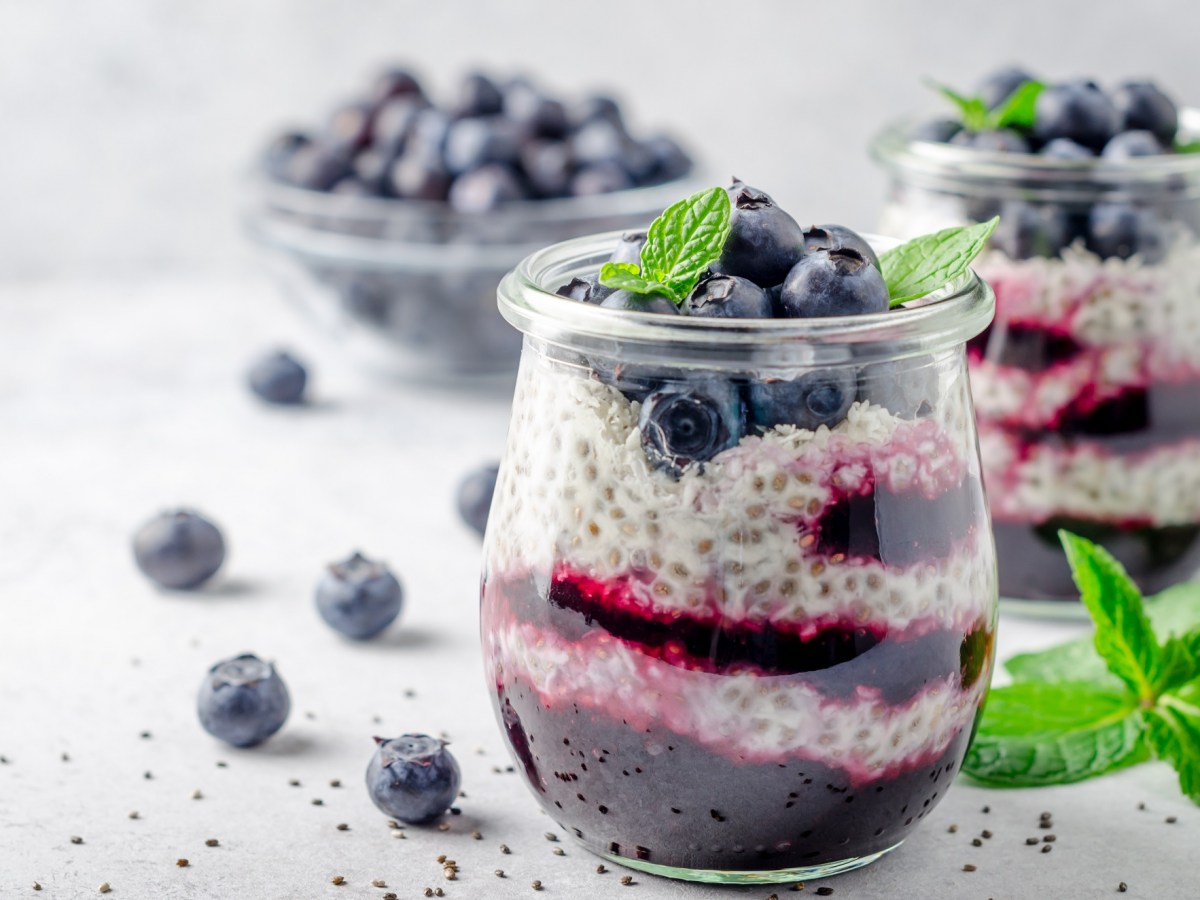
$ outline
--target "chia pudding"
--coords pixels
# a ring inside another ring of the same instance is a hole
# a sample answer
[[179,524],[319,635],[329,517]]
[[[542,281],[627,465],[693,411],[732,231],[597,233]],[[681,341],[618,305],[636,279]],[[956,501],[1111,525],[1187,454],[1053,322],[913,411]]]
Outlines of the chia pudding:
[[[882,225],[900,236],[999,215],[1002,224],[976,268],[996,294],[996,322],[968,348],[984,469],[998,552],[1001,595],[1023,599],[1073,600],[1078,597],[1056,535],[1061,527],[1101,543],[1123,563],[1145,592],[1155,592],[1192,575],[1200,563],[1200,365],[1194,354],[1200,326],[1200,156],[1186,151],[1197,121],[1189,110],[1177,116],[1173,104],[1148,82],[1131,82],[1106,92],[1091,83],[1070,82],[1041,90],[1055,102],[1092,103],[1092,125],[1110,109],[1109,136],[1088,145],[1077,121],[1075,139],[1045,131],[1056,124],[1054,104],[1039,99],[1032,126],[1006,129],[1024,144],[993,146],[979,134],[950,143],[932,141],[931,125],[893,128],[878,139],[873,151],[893,178]],[[997,73],[980,86],[979,96],[1003,99]],[[1060,155],[1067,143],[1076,145],[1071,156]],[[1158,121],[1146,113],[1151,100]]]
[[[898,845],[945,793],[965,753],[991,674],[996,597],[995,564],[966,374],[964,342],[987,324],[991,302],[986,286],[969,276],[934,304],[857,318],[739,320],[608,310],[549,293],[570,277],[593,274],[612,242],[595,238],[556,246],[529,260],[501,286],[501,311],[526,334],[509,438],[488,523],[481,599],[485,666],[497,713],[521,772],[546,812],[590,849],[625,864],[673,876],[706,880],[778,881],[851,869]],[[720,438],[685,462],[656,453],[657,409],[678,396],[721,397]],[[753,399],[759,387],[816,374],[848,388],[842,405],[816,425],[804,411],[764,428]],[[923,385],[922,402],[910,405],[896,386]]]

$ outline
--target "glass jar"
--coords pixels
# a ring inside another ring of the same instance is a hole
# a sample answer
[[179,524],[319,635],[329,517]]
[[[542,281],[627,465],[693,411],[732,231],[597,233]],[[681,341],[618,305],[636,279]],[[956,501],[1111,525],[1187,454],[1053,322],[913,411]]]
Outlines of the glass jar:
[[[1155,592],[1194,574],[1200,561],[1200,298],[1200,154],[1163,155],[1126,161],[1066,160],[1023,154],[995,154],[908,140],[902,124],[879,136],[872,154],[891,176],[882,226],[902,238],[1000,214],[1001,224],[976,268],[996,293],[996,322],[968,348],[985,474],[998,552],[1001,596],[1023,600],[1078,600],[1057,533],[1061,527],[1100,542],[1122,562],[1145,592]],[[1184,137],[1196,128],[1195,112],[1183,116]]]
[[994,310],[991,291],[971,273],[913,309],[850,318],[761,320],[697,318],[609,310],[554,295],[557,286],[597,269],[618,239],[615,234],[561,243],[527,258],[499,287],[501,311],[525,336],[509,436],[487,528],[481,596],[485,668],[497,715],[519,769],[546,812],[588,849],[620,864],[670,877],[717,882],[776,882],[831,874],[871,862],[900,843],[947,792],[967,748],[990,679],[997,597],[994,551],[983,493],[964,344],[986,326]]

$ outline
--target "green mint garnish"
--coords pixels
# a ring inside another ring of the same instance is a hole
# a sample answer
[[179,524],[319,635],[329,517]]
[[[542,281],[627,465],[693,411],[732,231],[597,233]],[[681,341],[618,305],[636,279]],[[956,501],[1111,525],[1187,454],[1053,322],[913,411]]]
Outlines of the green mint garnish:
[[1192,140],[1194,141],[1176,142],[1173,147],[1175,153],[1184,154],[1200,153],[1200,140]]
[[925,296],[964,274],[973,260],[983,249],[999,221],[998,216],[988,221],[970,226],[953,227],[914,239],[880,254],[880,268],[889,291],[891,307]]
[[642,294],[658,293],[667,296],[678,305],[682,304],[709,266],[719,258],[730,229],[731,205],[726,189],[715,187],[697,193],[668,207],[651,225],[640,255],[641,265],[608,262],[601,268],[600,281],[606,286]]
[[1034,125],[1036,100],[1045,87],[1044,83],[1034,80],[1028,80],[1019,85],[1007,99],[996,108],[990,111],[982,97],[962,95],[950,88],[932,81],[928,83],[958,108],[963,128],[971,133],[1006,128],[1028,129]]
[[[1196,606],[1200,585],[1185,585],[1168,591],[1148,605],[1121,565],[1105,550],[1077,535],[1059,532],[1082,600],[1096,624],[1090,646],[1078,640],[1048,651],[1016,657],[1006,665],[1016,683],[992,691],[975,740],[964,763],[964,772],[980,782],[997,786],[1035,786],[1079,781],[1156,756],[1176,768],[1184,794],[1200,804],[1200,613]],[[1163,640],[1154,627],[1169,632]]]

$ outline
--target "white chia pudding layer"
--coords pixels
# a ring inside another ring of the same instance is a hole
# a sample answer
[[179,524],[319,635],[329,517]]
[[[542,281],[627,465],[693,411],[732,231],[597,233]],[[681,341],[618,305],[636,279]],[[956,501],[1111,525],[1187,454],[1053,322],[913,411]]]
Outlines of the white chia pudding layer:
[[836,622],[921,631],[950,626],[967,630],[987,615],[994,598],[994,550],[987,530],[956,536],[950,555],[899,566],[822,551],[813,528],[834,501],[878,485],[926,501],[980,482],[966,380],[943,386],[938,406],[927,419],[903,420],[882,407],[857,402],[842,423],[813,431],[782,425],[760,437],[754,435],[676,478],[649,465],[640,441],[637,404],[612,387],[526,356],[519,375],[509,441],[488,529],[488,577],[551,572],[563,564],[598,581],[624,579],[634,601],[650,611],[726,621],[752,620],[812,629]]

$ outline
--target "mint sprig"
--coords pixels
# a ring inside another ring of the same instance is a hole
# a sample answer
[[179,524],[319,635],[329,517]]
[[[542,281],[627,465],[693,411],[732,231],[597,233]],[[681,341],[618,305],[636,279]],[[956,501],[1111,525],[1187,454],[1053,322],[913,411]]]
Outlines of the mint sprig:
[[889,291],[891,307],[925,296],[964,274],[973,260],[983,250],[999,221],[997,216],[988,221],[970,226],[954,227],[913,239],[880,255],[881,272]]
[[718,186],[697,193],[668,207],[651,225],[640,254],[640,266],[627,263],[607,263],[601,268],[600,281],[606,286],[642,294],[662,293],[678,305],[682,304],[704,273],[719,257],[730,230],[731,204],[727,191]]
[[[1035,786],[1079,781],[1154,757],[1166,761],[1178,771],[1183,792],[1200,805],[1200,626],[1195,601],[1200,594],[1200,585],[1180,587],[1152,602],[1150,615],[1140,592],[1122,567],[1106,550],[1076,535],[1059,532],[1083,603],[1096,623],[1091,643],[1076,641],[1052,650],[1015,658],[1006,665],[1016,683],[992,691],[975,739],[964,763],[964,773],[982,783],[995,786]],[[1160,640],[1154,626],[1173,632]]]
[[960,119],[964,130],[973,133],[1007,128],[1028,129],[1034,125],[1037,98],[1046,86],[1043,82],[1028,79],[1019,85],[1007,99],[994,109],[989,109],[982,97],[963,95],[944,85],[931,81],[930,85],[958,108]]

